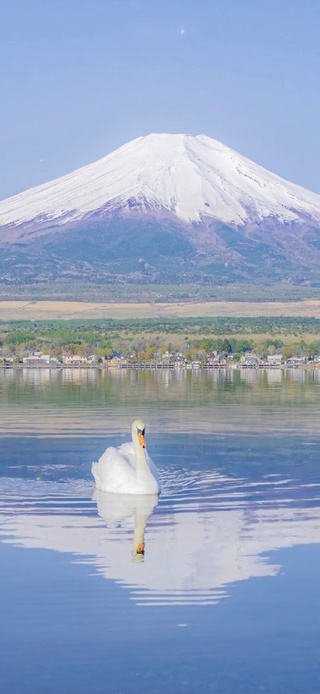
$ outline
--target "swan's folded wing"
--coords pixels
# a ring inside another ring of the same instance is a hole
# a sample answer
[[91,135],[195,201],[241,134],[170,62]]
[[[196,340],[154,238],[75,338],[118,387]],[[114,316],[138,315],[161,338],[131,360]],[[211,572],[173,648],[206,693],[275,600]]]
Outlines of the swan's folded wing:
[[119,446],[117,450],[119,454],[125,458],[135,471],[135,455],[134,446],[132,442],[126,442]]
[[117,492],[131,479],[131,474],[134,479],[134,469],[129,460],[120,449],[124,448],[122,446],[119,448],[109,447],[102,455],[97,463],[92,463],[92,472],[98,489],[105,491]]

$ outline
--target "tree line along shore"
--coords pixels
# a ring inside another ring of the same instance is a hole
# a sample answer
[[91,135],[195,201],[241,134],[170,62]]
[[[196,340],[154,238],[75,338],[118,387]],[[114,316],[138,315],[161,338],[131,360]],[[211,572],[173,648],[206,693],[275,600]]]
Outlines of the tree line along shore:
[[34,366],[40,354],[58,365],[68,366],[85,364],[89,365],[108,364],[121,360],[123,364],[192,364],[197,363],[201,366],[212,363],[215,358],[221,363],[242,363],[252,354],[259,364],[269,363],[274,355],[281,355],[281,364],[290,360],[294,363],[316,363],[320,352],[320,319],[314,318],[270,317],[261,316],[254,318],[218,317],[210,318],[122,319],[96,319],[61,321],[0,321],[0,363],[20,365],[34,358]]

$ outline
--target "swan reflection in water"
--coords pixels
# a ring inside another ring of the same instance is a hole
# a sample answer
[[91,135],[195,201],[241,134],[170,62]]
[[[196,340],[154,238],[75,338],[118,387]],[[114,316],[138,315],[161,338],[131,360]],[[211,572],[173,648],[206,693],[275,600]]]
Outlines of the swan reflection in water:
[[144,560],[145,550],[145,532],[148,519],[157,505],[159,498],[157,494],[147,495],[118,494],[103,492],[95,488],[93,496],[93,500],[96,502],[98,515],[104,520],[108,528],[113,527],[116,529],[124,523],[133,520],[134,526],[131,554],[135,562],[140,562]]
[[[290,547],[320,543],[320,507],[318,499],[319,488],[317,484],[299,484],[294,480],[273,476],[256,481],[236,480],[212,472],[190,471],[181,476],[177,492],[177,474],[174,470],[174,495],[170,493],[170,480],[166,478],[159,504],[157,495],[140,497],[110,494],[96,490],[93,495],[92,484],[84,480],[72,480],[55,482],[2,478],[0,493],[0,506],[3,510],[0,528],[0,538],[5,542],[28,548],[46,549],[69,553],[72,561],[89,564],[104,578],[115,581],[128,590],[133,601],[138,605],[214,605],[231,594],[230,586],[236,582],[277,575],[281,568],[282,556],[273,552]],[[145,562],[142,552],[146,540]]]

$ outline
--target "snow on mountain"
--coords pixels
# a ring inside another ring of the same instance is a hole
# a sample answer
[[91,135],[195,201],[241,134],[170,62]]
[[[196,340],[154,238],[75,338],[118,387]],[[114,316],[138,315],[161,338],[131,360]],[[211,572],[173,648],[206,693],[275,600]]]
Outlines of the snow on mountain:
[[242,226],[257,223],[266,218],[277,218],[280,222],[311,221],[320,224],[320,196],[285,180],[254,163],[223,144],[204,135],[151,134],[131,141],[102,159],[55,180],[31,189],[0,202],[0,227],[34,222],[54,220],[56,224],[79,220],[93,213],[106,214],[138,204],[142,211],[170,213],[185,223],[199,222],[203,219],[210,218],[228,225]]

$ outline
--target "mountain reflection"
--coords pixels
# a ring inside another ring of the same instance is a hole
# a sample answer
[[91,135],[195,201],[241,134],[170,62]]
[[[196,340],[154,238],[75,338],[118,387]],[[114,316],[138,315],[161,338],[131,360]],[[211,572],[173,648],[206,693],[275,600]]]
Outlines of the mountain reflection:
[[[139,605],[215,604],[229,595],[231,584],[254,577],[275,576],[280,570],[281,556],[270,553],[284,548],[320,542],[320,510],[316,504],[318,485],[294,487],[292,481],[273,475],[259,483],[228,479],[212,472],[201,471],[201,476],[179,485],[179,492],[170,492],[170,483],[158,503],[157,497],[134,498],[120,497],[95,491],[92,497],[92,484],[82,481],[50,482],[4,479],[0,495],[2,511],[0,533],[2,541],[29,548],[38,548],[70,553],[76,557],[76,561],[93,565],[104,578],[116,581],[130,592],[130,597]],[[137,546],[146,543],[145,562],[139,563],[144,554],[137,554]]]

